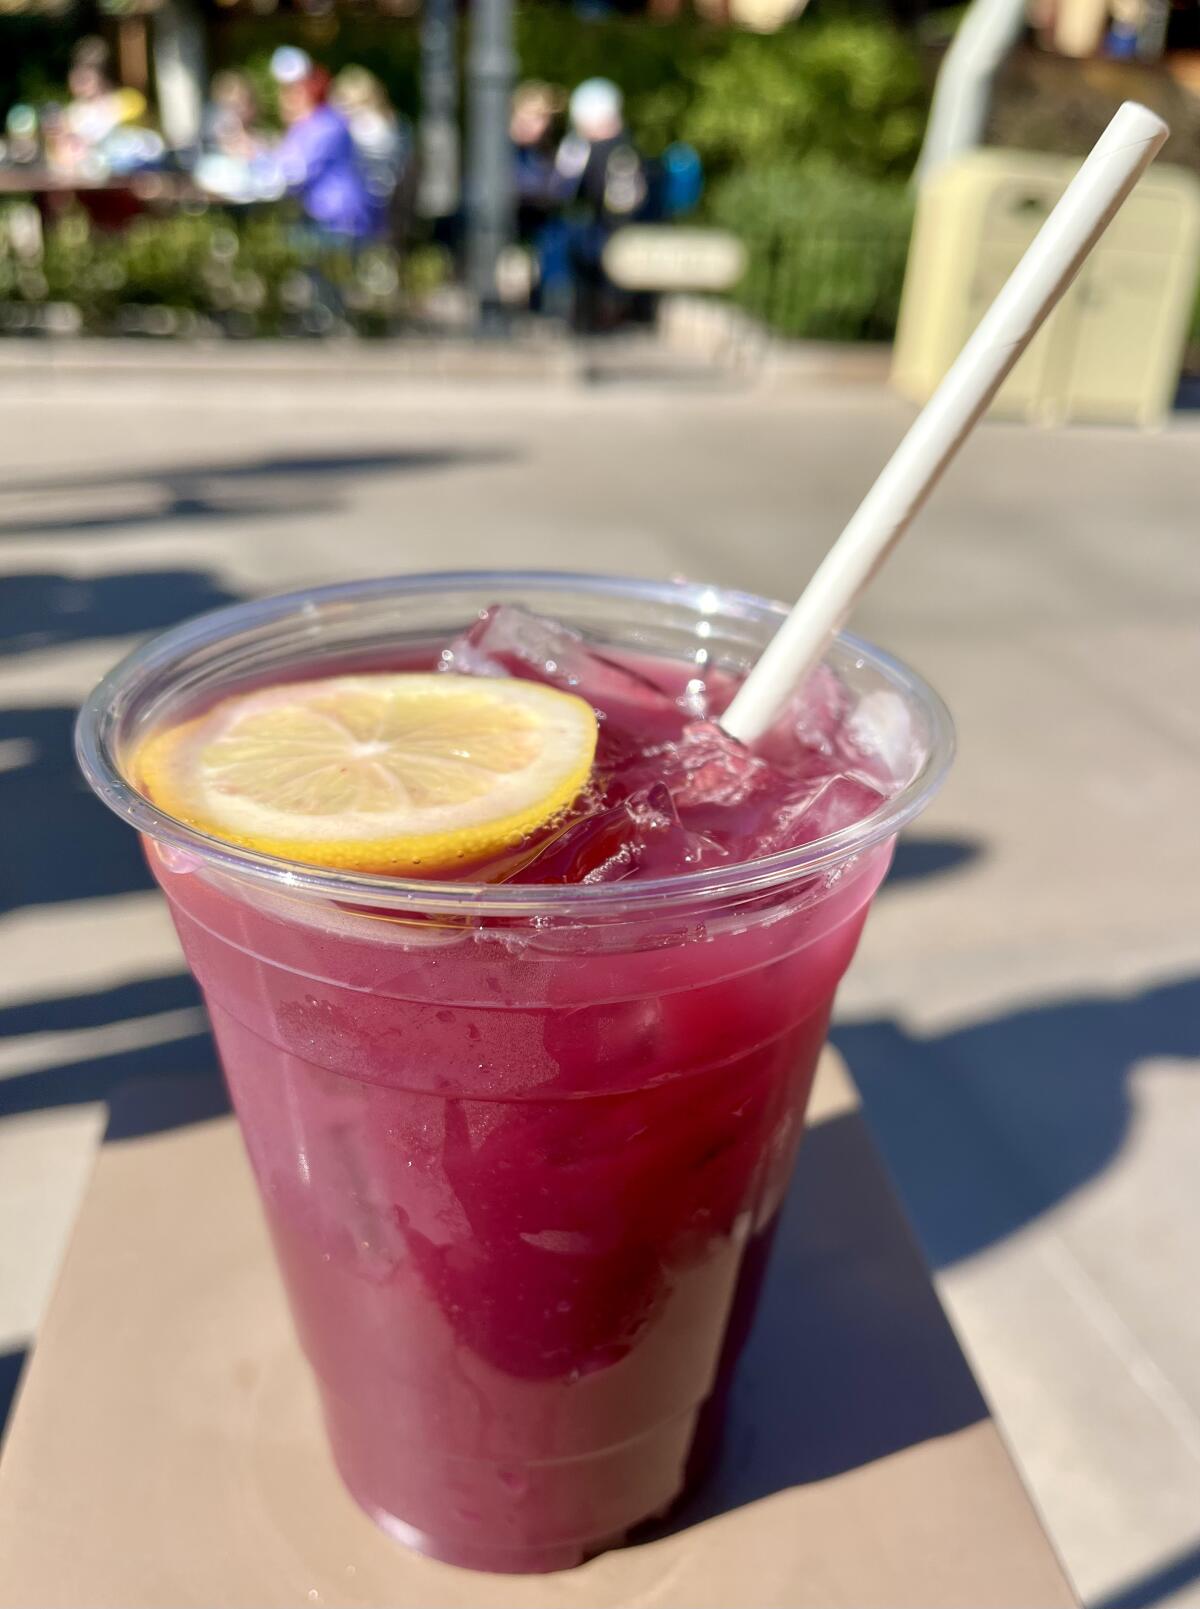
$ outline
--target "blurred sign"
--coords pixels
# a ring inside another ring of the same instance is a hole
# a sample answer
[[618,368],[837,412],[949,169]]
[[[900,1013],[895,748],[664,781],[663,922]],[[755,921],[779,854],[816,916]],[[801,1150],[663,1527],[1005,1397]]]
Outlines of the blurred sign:
[[633,225],[617,230],[604,249],[603,264],[608,277],[621,288],[638,291],[725,291],[738,282],[747,267],[744,244],[734,235],[715,229],[644,225]]
[[721,25],[732,23],[756,31],[766,33],[774,32],[803,13],[809,0],[696,0],[696,10],[705,20]]

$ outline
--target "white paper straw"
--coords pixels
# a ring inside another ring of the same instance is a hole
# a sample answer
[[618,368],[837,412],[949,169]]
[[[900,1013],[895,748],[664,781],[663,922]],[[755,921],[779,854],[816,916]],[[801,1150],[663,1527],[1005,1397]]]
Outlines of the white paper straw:
[[721,726],[742,742],[752,742],[769,727],[791,693],[817,664],[878,568],[894,547],[1010,371],[1168,135],[1168,126],[1146,107],[1128,101],[1121,106],[961,352],[871,488],[723,716]]

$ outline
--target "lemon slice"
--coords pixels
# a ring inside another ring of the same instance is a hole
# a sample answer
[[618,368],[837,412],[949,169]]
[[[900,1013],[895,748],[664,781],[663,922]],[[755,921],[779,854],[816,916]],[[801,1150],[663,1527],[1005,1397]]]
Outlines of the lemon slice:
[[429,876],[488,858],[519,842],[568,807],[588,781],[597,737],[596,715],[583,699],[560,690],[516,679],[481,679],[449,674],[368,674],[281,685],[228,698],[197,719],[153,734],[134,756],[133,777],[153,803],[168,814],[222,840],[281,857],[339,869]]

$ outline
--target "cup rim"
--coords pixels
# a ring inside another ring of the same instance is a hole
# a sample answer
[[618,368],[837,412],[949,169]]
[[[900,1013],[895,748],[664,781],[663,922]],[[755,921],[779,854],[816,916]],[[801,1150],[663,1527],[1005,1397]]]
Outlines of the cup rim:
[[930,742],[922,764],[908,783],[865,818],[799,847],[743,862],[628,883],[590,884],[486,884],[397,877],[320,868],[225,842],[161,812],[123,776],[112,744],[120,712],[140,690],[189,654],[249,626],[264,626],[294,615],[315,617],[322,606],[363,602],[386,595],[522,589],[532,594],[566,591],[690,607],[698,612],[752,621],[784,620],[788,606],[744,591],[681,580],[661,581],[604,574],[532,570],[463,570],[391,576],[294,591],[209,611],[155,636],[120,660],[97,685],[80,709],[75,736],[77,758],[86,780],[104,803],[143,835],[230,875],[288,893],[395,912],[510,917],[610,916],[620,911],[643,912],[656,905],[688,905],[749,895],[829,872],[888,839],[919,814],[941,786],[955,752],[954,726],[944,702],[925,679],[894,656],[852,633],[838,633],[837,651],[873,668],[896,691],[924,711]]

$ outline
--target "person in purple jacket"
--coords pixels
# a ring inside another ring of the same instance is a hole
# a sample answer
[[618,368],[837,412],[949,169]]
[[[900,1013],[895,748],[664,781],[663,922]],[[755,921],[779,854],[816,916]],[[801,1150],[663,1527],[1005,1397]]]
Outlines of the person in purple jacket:
[[384,224],[383,210],[372,194],[348,123],[326,99],[331,75],[311,62],[303,51],[283,47],[272,60],[272,70],[279,87],[280,108],[287,129],[276,151],[276,161],[288,193],[296,196],[319,236],[354,245],[381,235]]

